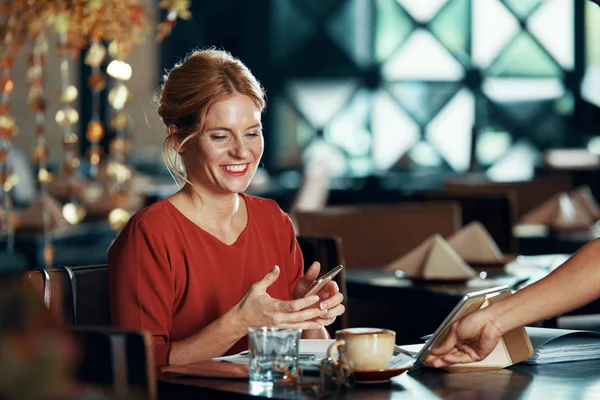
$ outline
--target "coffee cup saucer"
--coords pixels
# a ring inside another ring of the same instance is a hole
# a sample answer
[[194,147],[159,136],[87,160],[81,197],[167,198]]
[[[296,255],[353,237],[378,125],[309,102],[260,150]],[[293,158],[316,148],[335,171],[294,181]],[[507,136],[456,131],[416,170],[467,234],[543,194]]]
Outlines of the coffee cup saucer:
[[374,370],[354,370],[353,373],[357,383],[380,383],[389,382],[390,379],[403,373],[411,368],[411,366],[406,367],[396,368],[389,368]]

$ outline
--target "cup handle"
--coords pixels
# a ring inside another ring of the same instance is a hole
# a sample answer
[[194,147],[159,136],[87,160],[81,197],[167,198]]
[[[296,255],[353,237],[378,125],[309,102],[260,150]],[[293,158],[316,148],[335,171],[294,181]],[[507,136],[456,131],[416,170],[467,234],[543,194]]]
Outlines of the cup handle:
[[337,367],[339,366],[339,363],[334,356],[334,352],[337,350],[339,356],[339,352],[338,347],[345,345],[345,341],[343,340],[337,340],[337,341],[333,343],[329,346],[327,351],[328,355],[328,356],[331,360],[334,366]]

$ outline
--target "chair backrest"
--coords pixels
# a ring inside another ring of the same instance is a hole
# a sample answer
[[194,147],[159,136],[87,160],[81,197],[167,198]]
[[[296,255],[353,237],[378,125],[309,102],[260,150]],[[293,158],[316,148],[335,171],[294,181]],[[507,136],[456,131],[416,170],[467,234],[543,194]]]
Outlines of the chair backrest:
[[[303,255],[305,272],[311,266],[314,261],[318,261],[321,265],[320,275],[325,274],[340,264],[344,265],[344,260],[342,254],[342,240],[338,237],[314,236],[296,236]],[[346,308],[346,312],[335,321],[329,328],[330,334],[334,334],[338,330],[343,329],[348,327],[348,315],[349,311],[347,306],[348,298],[345,269],[343,269],[334,279],[344,297],[343,303]]]
[[51,269],[51,270],[40,269],[40,270],[25,271],[24,276],[24,280],[31,285],[43,301],[44,305],[50,312],[52,316],[58,323],[62,324],[66,322],[66,317],[70,312],[68,306],[71,300],[65,300],[65,287],[70,286],[66,281],[66,277],[63,271]]
[[142,331],[125,330],[109,327],[72,327],[71,332],[80,347],[80,361],[76,373],[79,382],[88,385],[96,385],[119,398],[136,399],[156,399],[156,379],[151,340],[150,334]]
[[496,243],[503,253],[518,253],[516,237],[513,234],[513,226],[517,223],[516,197],[515,193],[511,192],[494,194],[476,193],[465,194],[453,193],[449,193],[441,191],[429,191],[415,195],[424,201],[456,201],[461,205],[462,217],[462,225],[467,225],[472,222],[477,221],[481,222],[489,232]]
[[88,325],[107,326],[111,325],[108,289],[107,265],[96,265],[92,266],[66,267],[26,271],[25,276],[26,280],[30,282],[43,299],[46,306],[52,313],[57,320],[72,325]]
[[476,180],[459,179],[447,181],[443,189],[445,192],[466,194],[471,193],[494,194],[508,193],[513,192],[516,197],[517,209],[516,213],[518,218],[522,217],[526,213],[561,191],[568,191],[573,188],[573,181],[571,177],[565,174],[557,174],[557,175],[537,177],[530,181],[516,182],[496,182]]
[[372,205],[327,207],[321,211],[293,213],[297,227],[297,235],[308,236],[337,236],[342,239],[344,260],[346,268],[363,267],[382,267],[402,256],[432,235],[438,233],[444,236],[449,236],[461,227],[461,214],[460,205],[455,202],[437,202],[421,204],[411,203],[388,205]]

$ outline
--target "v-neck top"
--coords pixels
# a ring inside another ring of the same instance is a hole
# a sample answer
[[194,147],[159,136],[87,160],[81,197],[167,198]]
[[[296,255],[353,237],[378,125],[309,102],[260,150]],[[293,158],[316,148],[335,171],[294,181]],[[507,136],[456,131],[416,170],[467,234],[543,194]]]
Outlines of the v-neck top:
[[[191,221],[166,199],[160,200],[135,214],[124,228],[108,251],[108,267],[111,316],[114,324],[123,328],[149,331],[153,338],[155,365],[167,366],[171,342],[185,339],[211,323],[238,303],[254,283],[260,280],[277,264],[281,269],[280,278],[266,290],[272,297],[283,300],[291,300],[294,287],[303,274],[303,259],[290,219],[273,200],[243,195],[247,207],[248,223],[235,242],[230,246]],[[226,354],[236,353],[247,348],[247,338],[243,337]]]

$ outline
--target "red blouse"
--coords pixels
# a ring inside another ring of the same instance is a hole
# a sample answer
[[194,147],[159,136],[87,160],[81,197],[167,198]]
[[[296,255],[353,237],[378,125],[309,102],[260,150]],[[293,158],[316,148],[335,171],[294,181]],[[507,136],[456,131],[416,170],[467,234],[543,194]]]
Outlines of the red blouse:
[[[108,269],[112,319],[114,324],[123,328],[146,330],[153,334],[156,366],[167,365],[172,341],[182,340],[202,329],[237,304],[253,284],[261,279],[277,264],[281,269],[280,277],[267,291],[272,297],[284,300],[290,299],[295,285],[303,274],[303,260],[290,219],[273,200],[243,195],[248,210],[248,224],[235,243],[227,245],[188,219],[167,200],[161,200],[135,214],[110,248],[108,254]],[[226,354],[236,353],[247,348],[247,338],[243,337]]]

